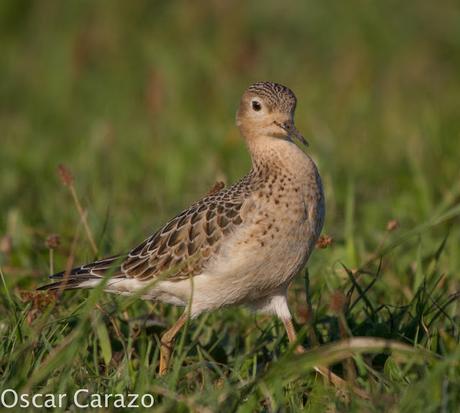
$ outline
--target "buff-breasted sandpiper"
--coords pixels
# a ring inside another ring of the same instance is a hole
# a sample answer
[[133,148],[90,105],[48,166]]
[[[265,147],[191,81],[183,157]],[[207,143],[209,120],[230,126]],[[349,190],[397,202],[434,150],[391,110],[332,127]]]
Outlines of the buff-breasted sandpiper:
[[274,314],[282,320],[290,341],[295,342],[296,338],[287,301],[287,289],[294,276],[305,266],[323,227],[325,207],[321,178],[312,159],[296,145],[295,141],[307,143],[294,126],[295,95],[288,87],[271,82],[259,82],[250,86],[243,94],[237,114],[237,124],[249,150],[252,160],[252,169],[246,176],[232,186],[212,192],[176,216],[128,254],[99,260],[71,270],[68,274],[62,272],[51,276],[58,281],[40,289],[69,289],[94,287],[107,276],[105,291],[127,295],[138,293],[144,299],[161,301],[186,307],[184,313],[161,338],[160,373],[166,373],[174,339],[188,317],[194,318],[203,312],[233,305],[245,305],[261,312]]

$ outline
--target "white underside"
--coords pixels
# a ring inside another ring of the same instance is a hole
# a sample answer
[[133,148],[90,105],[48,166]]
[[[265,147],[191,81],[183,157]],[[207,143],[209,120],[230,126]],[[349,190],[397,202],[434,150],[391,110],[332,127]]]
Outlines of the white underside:
[[[165,281],[153,282],[152,285],[132,279],[113,279],[108,281],[105,291],[126,296],[132,296],[138,294],[140,299],[159,301],[178,306],[185,306],[191,302],[191,317],[194,318],[203,312],[231,305],[244,305],[255,311],[266,314],[273,314],[283,319],[289,319],[291,316],[288,308],[285,287],[262,297],[245,300],[238,300],[237,292],[231,288],[227,289],[220,288],[216,290],[212,287],[215,283],[209,281],[213,277],[206,275],[198,275],[189,280],[173,282]],[[90,280],[82,283],[79,288],[95,288],[102,280]]]

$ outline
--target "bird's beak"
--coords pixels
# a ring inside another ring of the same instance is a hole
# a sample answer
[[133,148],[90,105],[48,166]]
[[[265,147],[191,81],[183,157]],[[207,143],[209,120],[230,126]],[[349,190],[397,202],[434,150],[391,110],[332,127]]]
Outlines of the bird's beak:
[[289,120],[282,123],[278,122],[275,121],[275,124],[287,132],[289,140],[293,141],[293,139],[296,139],[306,146],[310,146],[309,145],[307,141],[303,136],[297,129],[294,124],[293,120]]

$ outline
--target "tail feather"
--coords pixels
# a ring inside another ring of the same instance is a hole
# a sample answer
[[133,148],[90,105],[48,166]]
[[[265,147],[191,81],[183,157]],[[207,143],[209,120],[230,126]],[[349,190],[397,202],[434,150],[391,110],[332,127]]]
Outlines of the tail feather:
[[43,286],[37,288],[37,291],[43,291],[47,290],[49,291],[53,291],[61,289],[66,289],[66,290],[82,288],[82,284],[83,282],[91,280],[90,278],[82,279],[81,278],[77,279],[73,279],[61,280],[53,283],[47,284]]
[[49,284],[45,285],[38,288],[39,291],[48,290],[69,289],[90,288],[96,285],[105,275],[109,274],[113,277],[122,277],[124,274],[121,268],[121,264],[124,256],[116,255],[74,268],[68,272],[62,271],[52,275],[48,278],[60,280]]

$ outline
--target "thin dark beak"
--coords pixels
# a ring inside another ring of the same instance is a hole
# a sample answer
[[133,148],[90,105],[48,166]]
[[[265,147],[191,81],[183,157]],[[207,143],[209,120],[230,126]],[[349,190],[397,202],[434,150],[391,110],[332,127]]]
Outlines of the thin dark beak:
[[288,121],[283,123],[280,123],[275,121],[275,124],[285,130],[288,134],[288,137],[292,142],[293,138],[296,139],[306,146],[308,147],[309,145],[307,141],[303,136],[296,128],[293,122],[292,121]]

